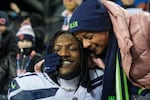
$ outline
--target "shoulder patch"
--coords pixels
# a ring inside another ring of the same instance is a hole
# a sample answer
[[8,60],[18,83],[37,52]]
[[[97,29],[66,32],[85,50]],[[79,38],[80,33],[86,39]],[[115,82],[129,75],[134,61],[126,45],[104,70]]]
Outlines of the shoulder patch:
[[20,88],[20,87],[17,82],[18,81],[15,80],[11,81],[11,82],[9,86],[9,92],[11,92]]

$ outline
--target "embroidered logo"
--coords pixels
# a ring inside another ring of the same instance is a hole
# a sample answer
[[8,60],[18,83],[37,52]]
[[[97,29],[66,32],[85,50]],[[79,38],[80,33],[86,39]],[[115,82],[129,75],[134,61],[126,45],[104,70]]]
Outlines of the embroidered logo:
[[70,29],[77,27],[78,27],[78,22],[77,21],[73,21],[75,22],[70,23]]
[[11,84],[11,88],[13,89],[17,86],[16,85],[13,81]]

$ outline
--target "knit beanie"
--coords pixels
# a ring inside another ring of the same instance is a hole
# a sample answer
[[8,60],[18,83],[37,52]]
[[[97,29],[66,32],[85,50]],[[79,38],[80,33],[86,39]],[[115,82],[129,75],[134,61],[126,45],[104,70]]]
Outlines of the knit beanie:
[[69,25],[71,33],[82,31],[99,32],[107,31],[111,29],[111,23],[109,15],[107,12],[105,7],[101,4],[100,0],[83,0],[83,1],[79,7],[75,10],[71,18],[70,23],[70,27]]
[[9,24],[9,19],[7,13],[4,11],[0,11],[0,25],[3,25],[8,26]]
[[16,35],[17,39],[17,41],[28,40],[33,42],[34,44],[35,42],[35,35],[31,26],[32,25],[23,25],[23,27],[22,25]]

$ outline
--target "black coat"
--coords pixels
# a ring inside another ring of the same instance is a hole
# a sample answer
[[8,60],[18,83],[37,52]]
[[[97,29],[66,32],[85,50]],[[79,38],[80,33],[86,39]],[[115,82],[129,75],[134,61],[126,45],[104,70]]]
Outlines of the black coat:
[[14,34],[8,31],[4,31],[6,32],[2,33],[2,36],[0,42],[0,60],[3,59],[8,58],[5,56],[7,56],[13,53],[15,55],[13,55],[15,58],[16,53],[18,50],[18,48],[16,42],[16,38]]
[[16,54],[18,50],[17,44],[16,43],[16,39],[14,34],[8,31],[4,31],[6,32],[2,33],[0,41],[0,94],[7,94],[8,85],[11,80],[15,77],[16,77],[16,69],[15,62]]

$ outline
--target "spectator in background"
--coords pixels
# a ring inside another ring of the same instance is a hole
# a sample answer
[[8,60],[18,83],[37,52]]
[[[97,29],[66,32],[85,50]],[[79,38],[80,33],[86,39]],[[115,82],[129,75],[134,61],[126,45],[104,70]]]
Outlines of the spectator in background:
[[135,3],[137,8],[141,8],[145,11],[147,11],[147,3],[150,1],[148,0],[135,0]]
[[63,4],[65,7],[66,9],[60,14],[64,17],[64,21],[62,26],[62,30],[69,30],[69,22],[73,12],[80,4],[82,0],[63,0]]
[[30,22],[32,27],[35,34],[36,42],[35,48],[36,52],[37,52],[43,55],[45,53],[47,41],[46,38],[48,34],[47,35],[47,31],[45,27],[45,21],[43,19],[42,15],[41,15],[37,13],[32,13],[30,16]]
[[136,8],[147,11],[147,6],[148,0],[116,0],[116,2],[124,8],[127,9],[132,8]]
[[36,41],[35,46],[35,48],[36,52],[37,52],[43,55],[45,51],[46,47],[46,36],[47,36],[46,32],[46,28],[44,27],[45,25],[45,23],[42,16],[40,14],[36,13],[31,13],[28,17],[23,20],[22,25],[26,25],[27,24],[32,26],[35,36]]
[[55,16],[56,11],[60,11],[61,12],[63,8],[64,10],[63,4],[63,0],[44,0],[44,12],[46,16],[45,15],[46,19],[47,24],[48,23],[52,22],[50,21],[53,20],[54,14]]
[[17,54],[16,59],[17,75],[24,74],[22,73],[29,72],[34,72],[34,65],[39,58],[40,60],[41,55],[35,51],[35,45],[36,41],[35,43],[36,40],[35,35],[31,26],[29,25],[23,25],[23,27],[22,25],[16,35],[18,48],[19,48],[19,52]]
[[135,13],[143,10],[143,8],[139,7],[138,8],[135,4],[135,0],[121,0],[122,4],[121,6],[126,9],[131,13]]
[[136,8],[135,3],[134,5],[134,0],[121,0],[122,4],[121,6],[126,9],[129,8]]
[[8,90],[6,89],[8,89],[8,85],[11,80],[15,77],[16,77],[16,74],[15,70],[16,72],[15,63],[15,57],[18,50],[16,43],[15,35],[10,31],[7,29],[9,25],[9,19],[7,13],[4,11],[0,11],[0,94],[2,94],[6,95]]
[[63,0],[63,6],[66,8],[62,9],[61,13],[60,11],[56,11],[55,16],[54,14],[55,21],[51,23],[51,30],[49,30],[50,32],[50,37],[59,30],[61,29],[62,30],[69,30],[69,22],[73,12],[80,4],[82,0]]

